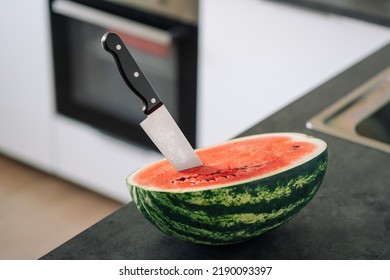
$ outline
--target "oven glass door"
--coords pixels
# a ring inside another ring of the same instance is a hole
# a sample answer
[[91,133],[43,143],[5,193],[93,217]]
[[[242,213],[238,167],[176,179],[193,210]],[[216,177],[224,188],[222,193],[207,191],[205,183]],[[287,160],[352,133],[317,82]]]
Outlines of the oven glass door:
[[[125,84],[121,78],[114,63],[111,55],[104,51],[99,43],[100,37],[109,30],[92,25],[72,20],[70,22],[70,36],[72,36],[70,41],[71,63],[72,67],[71,76],[72,86],[71,91],[76,102],[114,115],[122,120],[137,123],[141,122],[145,117],[142,112],[142,103],[130,90]],[[116,32],[118,33],[156,91],[169,109],[174,118],[177,117],[177,104],[175,104],[175,98],[178,94],[175,86],[177,82],[176,55],[175,46],[171,45],[164,46],[155,44],[149,41],[142,42],[142,39],[120,32]]]
[[[194,115],[196,92],[182,96],[180,65],[179,59],[182,55],[183,49],[180,44],[180,40],[175,38],[171,28],[161,28],[125,18],[90,7],[68,1],[58,0],[51,3],[54,12],[53,33],[54,53],[56,80],[57,109],[60,113],[87,123],[106,133],[150,147],[155,147],[138,125],[146,117],[142,112],[142,103],[139,98],[135,96],[122,80],[111,55],[104,51],[100,42],[103,35],[109,30],[118,33],[157,93],[179,125],[184,127],[183,131],[189,133],[189,140],[194,145],[195,136],[193,132],[195,117],[184,114],[179,109],[182,102]],[[184,31],[184,39],[190,33]]]

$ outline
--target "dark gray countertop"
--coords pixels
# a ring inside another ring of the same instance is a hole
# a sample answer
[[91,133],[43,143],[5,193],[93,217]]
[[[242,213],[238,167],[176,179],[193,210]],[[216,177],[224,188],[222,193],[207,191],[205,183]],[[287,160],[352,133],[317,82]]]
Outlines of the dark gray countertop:
[[174,239],[161,233],[139,214],[133,203],[130,203],[67,242],[45,255],[41,259],[390,259],[390,154],[385,153],[305,128],[305,122],[323,109],[385,68],[390,64],[390,44],[369,57],[243,133],[243,135],[282,131],[301,132],[313,135],[327,141],[329,151],[329,166],[321,188],[311,202],[294,218],[285,224],[250,241],[240,244],[221,246],[198,245]]

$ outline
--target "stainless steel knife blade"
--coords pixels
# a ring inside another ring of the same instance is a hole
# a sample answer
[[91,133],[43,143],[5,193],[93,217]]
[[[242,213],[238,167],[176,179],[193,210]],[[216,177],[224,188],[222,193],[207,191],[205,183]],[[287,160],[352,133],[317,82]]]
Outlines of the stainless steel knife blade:
[[118,35],[112,32],[108,32],[102,38],[102,47],[113,56],[119,71],[122,77],[131,91],[139,97],[143,103],[143,111],[147,116],[145,120],[141,122],[141,126],[166,159],[173,165],[176,170],[180,171],[203,165],[201,161],[180,129],[157,94],[156,93]]
[[179,171],[202,165],[202,163],[198,157],[182,132],[164,105],[162,105],[145,119],[140,125],[165,157],[168,159],[175,169]]

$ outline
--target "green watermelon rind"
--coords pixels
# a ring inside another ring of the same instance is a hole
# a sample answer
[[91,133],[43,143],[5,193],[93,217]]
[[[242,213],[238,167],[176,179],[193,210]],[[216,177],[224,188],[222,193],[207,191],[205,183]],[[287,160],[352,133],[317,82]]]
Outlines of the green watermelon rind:
[[312,159],[300,165],[271,176],[226,187],[187,192],[168,192],[149,190],[133,184],[131,180],[127,179],[127,185],[134,202],[138,209],[150,222],[167,235],[184,240],[202,244],[219,245],[237,243],[251,239],[285,223],[295,216],[313,197],[322,183],[326,170],[328,161],[327,148],[322,152]]

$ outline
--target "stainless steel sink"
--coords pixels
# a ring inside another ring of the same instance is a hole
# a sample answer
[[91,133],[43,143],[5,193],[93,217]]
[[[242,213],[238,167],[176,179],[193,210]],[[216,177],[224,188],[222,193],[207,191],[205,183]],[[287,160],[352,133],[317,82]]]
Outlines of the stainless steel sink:
[[390,67],[389,67],[341,99],[315,116],[306,123],[307,128],[316,130],[364,145],[383,151],[390,153]]

